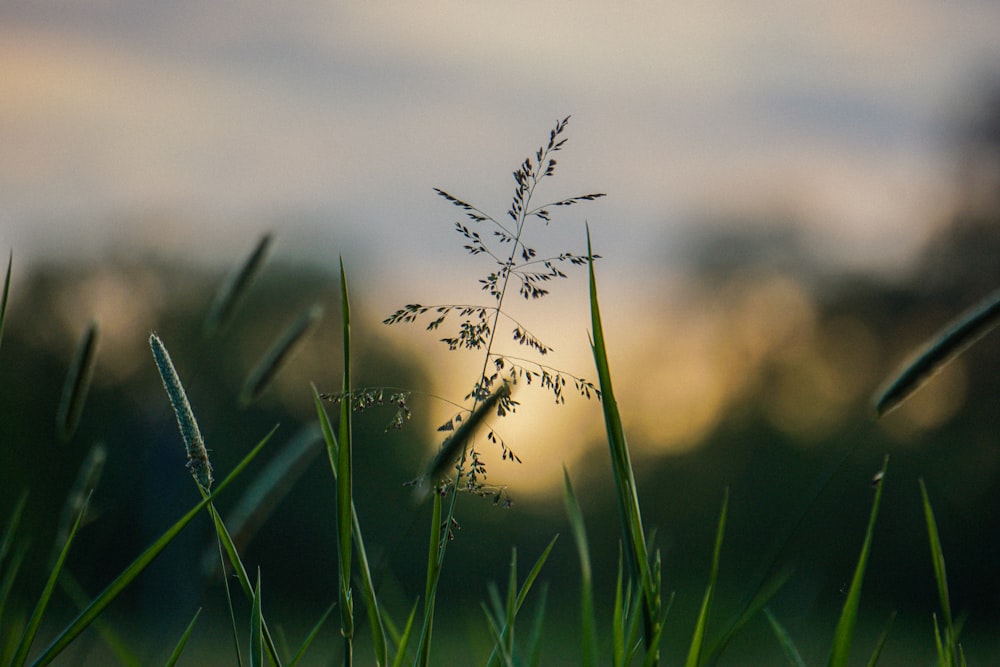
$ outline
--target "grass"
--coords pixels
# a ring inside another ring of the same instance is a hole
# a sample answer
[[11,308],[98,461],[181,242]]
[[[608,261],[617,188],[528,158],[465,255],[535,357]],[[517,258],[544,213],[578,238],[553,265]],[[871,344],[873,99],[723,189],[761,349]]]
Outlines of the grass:
[[[724,490],[701,603],[693,619],[671,618],[673,596],[664,591],[665,565],[642,515],[641,494],[614,388],[599,298],[596,262],[588,227],[585,254],[566,252],[543,258],[532,245],[532,235],[551,221],[552,211],[599,199],[600,193],[560,198],[537,206],[539,186],[556,173],[555,155],[565,147],[568,117],[557,122],[547,141],[514,172],[515,190],[506,217],[494,216],[440,189],[435,192],[462,213],[464,220],[454,224],[467,252],[490,264],[479,283],[488,298],[484,304],[405,305],[384,320],[389,325],[423,322],[432,333],[454,326],[441,340],[449,349],[478,352],[471,381],[457,412],[437,430],[447,435],[418,477],[416,498],[427,519],[427,553],[422,595],[402,610],[383,603],[355,502],[360,491],[354,484],[355,413],[388,397],[396,412],[390,426],[399,429],[410,415],[406,390],[354,386],[350,295],[345,261],[340,262],[340,324],[343,377],[339,391],[328,395],[311,388],[317,420],[259,471],[227,522],[214,500],[244,474],[276,433],[268,433],[217,484],[205,440],[179,374],[163,340],[155,332],[148,337],[152,355],[173,412],[199,499],[92,599],[80,598],[80,611],[40,653],[33,647],[59,585],[76,592],[70,570],[72,551],[105,455],[98,446],[81,471],[77,487],[70,493],[50,572],[31,611],[10,608],[11,592],[30,547],[19,529],[27,501],[25,494],[8,514],[0,543],[0,663],[13,666],[50,664],[89,628],[99,626],[104,612],[200,513],[207,513],[214,528],[224,589],[232,629],[233,663],[254,665],[297,665],[322,633],[337,633],[345,666],[358,662],[358,645],[365,640],[377,665],[434,665],[437,607],[447,551],[464,497],[481,497],[509,507],[510,491],[489,484],[481,447],[499,446],[503,460],[518,465],[521,459],[501,436],[498,421],[518,411],[515,392],[532,383],[564,403],[567,389],[601,403],[620,531],[618,572],[594,572],[585,517],[568,471],[564,470],[564,505],[579,563],[578,652],[581,665],[659,665],[678,658],[688,667],[714,664],[749,620],[760,613],[774,633],[775,643],[793,666],[806,664],[792,634],[768,605],[789,576],[769,580],[749,592],[748,602],[729,622],[720,624],[716,614],[730,499],[729,488]],[[329,561],[336,574],[336,598],[293,652],[280,644],[267,619],[267,572],[249,573],[241,555],[244,543],[323,448],[329,465],[334,525],[315,528],[335,533],[335,553],[309,555]],[[559,536],[553,535],[522,580],[516,547],[512,549],[504,589],[492,582],[480,609],[490,642],[489,653],[473,658],[491,667],[540,664],[549,603],[544,571]],[[565,267],[588,268],[590,340],[597,383],[542,363],[552,348],[512,314],[512,297],[529,304],[545,298],[554,283],[566,278]],[[1000,295],[995,294],[948,327],[874,399],[879,416],[906,398],[932,372],[996,324]],[[827,664],[834,667],[850,664],[888,466],[888,456],[875,478],[872,504],[854,572],[832,634]],[[950,667],[965,664],[959,625],[953,618],[942,546],[927,490],[921,480],[920,491],[941,613],[932,620],[937,664]],[[313,304],[281,334],[248,375],[239,399],[245,406],[261,395],[321,316],[322,307]],[[68,374],[57,417],[58,431],[70,441],[81,416],[96,358],[97,324],[91,324],[84,334]],[[203,325],[207,336],[225,333],[254,278],[261,272],[273,236],[267,234],[221,288]],[[202,612],[196,609],[164,664],[181,663]],[[598,621],[597,591],[606,583],[615,584],[610,623]],[[692,627],[685,646],[665,646],[667,623]],[[889,636],[891,620],[867,655],[866,665],[878,664]],[[0,307],[0,344],[11,286],[11,252]],[[249,618],[239,616],[229,583],[234,579],[250,607]],[[496,334],[505,326],[518,355],[504,351]],[[535,610],[525,632],[522,616],[527,604]],[[123,645],[117,652],[122,662],[136,662]],[[335,420],[327,413],[327,398],[339,407]],[[118,642],[112,630],[101,627],[105,642]],[[327,626],[334,611],[340,620],[336,631]]]

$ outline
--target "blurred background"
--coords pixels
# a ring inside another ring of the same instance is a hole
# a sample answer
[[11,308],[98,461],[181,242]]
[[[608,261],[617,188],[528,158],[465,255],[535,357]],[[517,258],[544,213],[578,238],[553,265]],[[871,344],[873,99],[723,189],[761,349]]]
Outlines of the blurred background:
[[[857,651],[867,652],[893,610],[899,611],[882,664],[930,664],[936,594],[916,482],[923,477],[934,503],[970,664],[1000,659],[1000,541],[1000,344],[988,336],[883,421],[872,422],[869,399],[879,383],[940,327],[1000,285],[1000,8],[993,3],[876,2],[811,5],[708,3],[396,3],[106,2],[6,3],[0,12],[0,253],[14,252],[11,297],[0,356],[0,515],[6,517],[24,491],[32,556],[14,594],[27,605],[42,584],[66,495],[89,448],[103,442],[109,457],[69,567],[93,595],[197,499],[174,420],[147,346],[149,331],[160,333],[181,373],[220,476],[278,422],[272,455],[315,417],[308,384],[334,392],[340,385],[338,258],[343,256],[351,285],[356,383],[411,388],[413,417],[400,432],[383,432],[392,410],[358,415],[358,509],[385,597],[401,620],[422,589],[427,511],[405,487],[440,441],[435,429],[454,409],[434,396],[460,402],[479,372],[477,355],[450,351],[420,325],[383,326],[380,321],[402,305],[482,302],[478,281],[494,267],[462,250],[455,209],[433,194],[436,186],[502,217],[514,188],[510,172],[545,142],[556,119],[573,114],[556,174],[537,194],[541,202],[598,191],[608,197],[554,213],[552,224],[529,231],[540,254],[585,253],[585,222],[591,230],[612,369],[634,456],[645,520],[663,551],[665,587],[678,594],[668,625],[667,660],[680,660],[703,591],[723,489],[732,495],[716,629],[770,566],[793,573],[772,607],[812,663],[823,661],[866,526],[873,475],[887,452],[892,458],[865,591]],[[602,610],[613,592],[618,531],[599,404],[571,395],[558,407],[546,392],[521,386],[519,413],[494,426],[522,463],[502,462],[496,446],[483,442],[491,482],[508,487],[510,509],[467,497],[444,573],[438,657],[462,656],[489,641],[477,609],[490,580],[503,581],[512,546],[526,569],[555,533],[563,534],[542,577],[551,583],[547,664],[574,664],[578,566],[560,496],[562,465],[570,470],[587,514]],[[308,469],[247,546],[247,566],[260,564],[272,612],[294,646],[336,595],[332,483],[322,457]],[[199,574],[211,531],[207,519],[190,528],[108,613],[144,659],[163,660],[196,608],[206,607],[191,654],[230,660],[219,580]],[[512,315],[556,350],[544,361],[567,373],[596,380],[589,355],[586,274],[578,269],[541,301],[511,301]],[[256,403],[245,409],[236,401],[245,376],[285,325],[315,301],[326,306],[326,318]],[[57,438],[55,413],[75,344],[91,319],[102,327],[96,369],[79,430],[67,444]],[[227,333],[209,340],[200,330],[215,291],[267,230],[276,236],[268,261]],[[782,653],[762,618],[750,624],[720,664],[778,664]],[[69,660],[104,665],[106,650],[95,635],[81,642]],[[334,662],[336,629],[331,625],[309,664]],[[64,599],[52,626],[73,612]],[[219,501],[224,515],[239,491]]]

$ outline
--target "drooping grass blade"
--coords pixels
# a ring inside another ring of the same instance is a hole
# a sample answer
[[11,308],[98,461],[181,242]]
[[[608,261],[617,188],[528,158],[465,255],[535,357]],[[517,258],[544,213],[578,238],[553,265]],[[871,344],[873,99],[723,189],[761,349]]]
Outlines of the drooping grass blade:
[[227,277],[217,293],[204,322],[204,333],[207,338],[219,332],[224,331],[231,321],[254,279],[259,272],[273,239],[272,234],[268,233],[262,235],[254,249],[241,266]]
[[955,319],[943,329],[877,393],[874,403],[876,416],[881,416],[898,405],[917,389],[936,371],[979,339],[1000,323],[1000,290],[996,290],[976,305]]
[[66,377],[57,413],[57,430],[61,439],[65,442],[71,438],[79,423],[90,384],[96,359],[96,355],[99,338],[99,327],[97,321],[91,321],[80,339]]
[[846,667],[855,626],[857,619],[864,576],[866,569],[882,494],[885,484],[885,474],[888,464],[888,456],[886,456],[879,474],[880,482],[877,486],[864,541],[854,574],[847,594],[835,632],[830,658],[828,663],[829,667]]

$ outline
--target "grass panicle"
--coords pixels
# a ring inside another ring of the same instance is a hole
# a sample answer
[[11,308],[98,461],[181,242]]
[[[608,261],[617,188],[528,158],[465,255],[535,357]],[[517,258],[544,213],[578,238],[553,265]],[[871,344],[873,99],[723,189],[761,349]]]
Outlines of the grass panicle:
[[318,304],[313,304],[291,323],[261,358],[259,362],[249,374],[244,384],[240,397],[241,404],[245,406],[258,398],[271,383],[290,356],[321,320],[324,308]]
[[250,286],[262,267],[273,240],[272,233],[266,233],[261,236],[252,252],[240,266],[230,274],[220,287],[205,318],[203,329],[206,338],[225,331],[246,296]]
[[1000,288],[947,325],[914,357],[878,391],[874,400],[875,415],[879,417],[896,407],[942,367],[986,334],[1000,323]]
[[95,321],[91,321],[81,336],[65,380],[57,414],[57,430],[60,437],[64,442],[70,440],[78,426],[89,389],[96,361],[99,338],[99,324]]
[[165,389],[175,414],[185,447],[187,456],[187,468],[202,487],[207,490],[211,489],[213,481],[212,468],[202,436],[187,396],[170,356],[162,340],[153,332],[149,338],[151,349]]

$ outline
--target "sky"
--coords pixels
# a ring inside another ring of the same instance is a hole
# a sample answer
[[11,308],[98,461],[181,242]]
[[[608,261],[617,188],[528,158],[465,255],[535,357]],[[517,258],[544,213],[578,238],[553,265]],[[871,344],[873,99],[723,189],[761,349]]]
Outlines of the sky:
[[[503,212],[512,183],[508,174],[542,141],[556,118],[574,115],[553,196],[603,190],[610,197],[586,212],[598,238],[614,251],[653,262],[677,231],[706,219],[779,215],[794,217],[837,261],[866,264],[907,256],[947,207],[954,163],[952,132],[1000,61],[1000,7],[994,3],[885,0],[835,3],[637,2],[315,2],[96,1],[84,2],[5,2],[0,9],[0,220],[3,242],[28,258],[54,252],[100,252],[126,243],[199,253],[276,227],[294,250],[316,249],[318,239],[347,248],[368,247],[388,264],[412,266],[428,261],[448,239],[449,213],[431,192],[437,186]],[[579,219],[563,227],[567,238],[580,238]]]
[[[544,141],[556,120],[572,114],[557,172],[540,196],[554,199],[597,191],[608,197],[558,213],[541,238],[546,249],[584,253],[584,222],[594,234],[612,348],[665,346],[655,363],[621,354],[622,371],[642,377],[634,400],[665,390],[659,378],[672,376],[671,400],[691,403],[670,442],[689,442],[712,427],[734,387],[691,360],[738,374],[729,361],[697,346],[720,339],[717,322],[696,307],[720,296],[672,298],[663,278],[684,261],[685,239],[710,224],[790,220],[811,254],[842,270],[891,270],[912,257],[954,206],[957,132],[981,102],[983,86],[996,82],[1000,55],[1000,4],[989,1],[880,0],[832,2],[631,1],[507,2],[268,1],[35,0],[0,3],[0,253],[15,249],[15,276],[37,260],[55,258],[98,263],[103,257],[151,252],[172,261],[194,261],[217,268],[238,262],[265,229],[276,233],[276,257],[330,265],[343,254],[379,309],[421,300],[420,289],[455,287],[454,269],[469,266],[452,228],[456,211],[433,193],[436,186],[502,217],[513,189],[512,171]],[[718,298],[763,332],[774,317],[788,316],[808,326],[814,316],[800,288],[772,275],[752,299],[738,290]],[[570,363],[587,365],[583,318],[568,324],[583,351]],[[661,317],[680,323],[671,348],[664,345]],[[582,316],[580,284],[573,304],[553,305],[551,311]],[[637,410],[656,417],[656,403]]]

